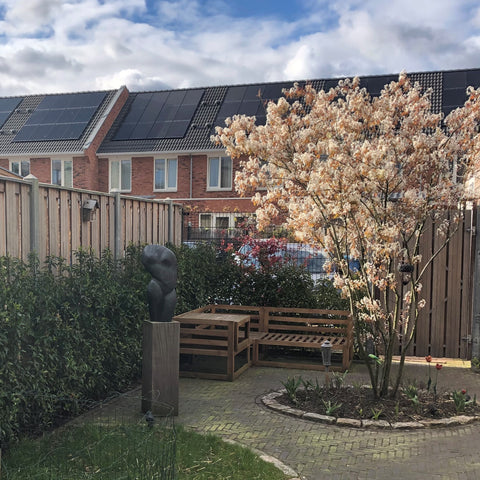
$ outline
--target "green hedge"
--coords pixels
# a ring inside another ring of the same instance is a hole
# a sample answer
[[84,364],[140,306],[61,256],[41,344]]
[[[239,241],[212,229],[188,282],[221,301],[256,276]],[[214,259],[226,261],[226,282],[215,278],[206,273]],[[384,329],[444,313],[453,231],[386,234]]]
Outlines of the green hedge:
[[141,319],[148,315],[145,297],[146,274],[139,262],[139,249],[130,249],[123,260],[117,263],[107,251],[98,259],[90,252],[77,252],[77,263],[69,267],[60,259],[49,259],[46,265],[40,266],[37,259],[32,257],[27,264],[10,257],[0,258],[0,445],[5,443],[19,432],[36,433],[49,427],[55,422],[56,410],[64,408],[56,401],[61,398],[100,399],[114,391],[125,389],[141,376]]
[[[68,266],[63,259],[52,258],[43,266],[33,257],[26,263],[10,257],[0,257],[0,447],[21,433],[37,433],[52,427],[59,411],[72,404],[71,399],[96,400],[107,397],[111,392],[124,390],[141,377],[141,362],[142,320],[148,318],[146,287],[150,278],[140,262],[141,247],[130,247],[124,259],[116,262],[108,251],[98,258],[92,252],[78,251],[74,266]],[[267,272],[246,269],[239,265],[232,253],[209,245],[200,245],[196,248],[170,246],[178,258],[177,314],[209,303],[342,308],[341,300],[330,282],[315,286],[305,269],[281,265]],[[62,398],[70,400],[62,404]]]

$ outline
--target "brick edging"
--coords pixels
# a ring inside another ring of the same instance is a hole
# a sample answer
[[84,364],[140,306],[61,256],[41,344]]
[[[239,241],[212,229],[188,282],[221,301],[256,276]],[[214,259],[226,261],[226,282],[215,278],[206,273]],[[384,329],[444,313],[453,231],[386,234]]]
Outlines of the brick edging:
[[385,420],[375,420],[369,419],[361,420],[349,418],[341,418],[309,412],[280,404],[276,399],[286,393],[284,389],[264,395],[261,400],[263,404],[268,408],[280,413],[311,421],[343,427],[358,428],[373,428],[382,429],[405,430],[464,425],[480,420],[480,416],[474,416],[460,415],[447,418],[406,422],[397,422],[391,423]]

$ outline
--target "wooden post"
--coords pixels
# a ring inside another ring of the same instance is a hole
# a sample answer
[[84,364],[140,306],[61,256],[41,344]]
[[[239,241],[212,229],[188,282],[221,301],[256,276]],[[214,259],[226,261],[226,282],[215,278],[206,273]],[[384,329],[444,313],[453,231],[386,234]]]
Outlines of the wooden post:
[[39,181],[34,175],[30,174],[24,178],[25,180],[30,181],[31,185],[30,194],[30,252],[36,252],[38,255],[40,252],[40,211],[39,207],[40,203],[39,188]]
[[165,404],[173,407],[173,415],[178,415],[179,391],[179,356],[180,334],[180,323],[175,321],[167,322],[153,322],[145,320],[143,326],[143,361],[142,384],[142,409],[144,413],[150,410],[153,414],[164,415],[169,414],[169,409],[165,408]]
[[121,199],[120,192],[115,192],[114,195],[114,257],[115,259],[119,259],[122,254],[122,220]]
[[168,201],[168,242],[172,244],[173,244],[175,240],[174,235],[174,229],[175,221],[174,208],[173,201]]

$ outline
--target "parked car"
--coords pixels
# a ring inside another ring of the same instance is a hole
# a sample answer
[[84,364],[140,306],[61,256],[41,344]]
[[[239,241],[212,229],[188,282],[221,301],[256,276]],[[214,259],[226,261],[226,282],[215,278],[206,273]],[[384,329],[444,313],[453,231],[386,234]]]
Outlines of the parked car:
[[[294,243],[280,244],[277,247],[272,249],[272,253],[268,256],[274,260],[288,264],[305,267],[310,273],[314,282],[332,276],[325,270],[325,265],[328,261],[328,256],[321,250],[310,247],[304,244]],[[246,243],[238,250],[236,257],[238,262],[246,266],[252,266],[257,269],[260,268],[260,261],[257,255],[253,253],[254,248],[254,244]],[[259,242],[266,242],[269,240],[259,240]]]

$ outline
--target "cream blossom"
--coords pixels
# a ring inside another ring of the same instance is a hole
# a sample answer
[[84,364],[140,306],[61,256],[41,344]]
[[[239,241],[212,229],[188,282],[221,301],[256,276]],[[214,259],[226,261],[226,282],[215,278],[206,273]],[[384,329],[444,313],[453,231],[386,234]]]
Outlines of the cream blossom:
[[[434,220],[441,240],[446,243],[455,230],[461,215],[445,215],[446,209],[454,209],[470,198],[472,190],[456,179],[456,172],[462,171],[462,180],[469,181],[480,161],[480,140],[478,130],[480,118],[480,91],[469,87],[466,105],[450,113],[446,119],[431,110],[431,91],[413,83],[403,71],[397,80],[386,85],[379,96],[372,98],[357,78],[344,80],[328,91],[317,91],[310,85],[294,85],[276,102],[268,102],[266,125],[256,126],[254,117],[235,116],[216,128],[215,142],[224,147],[230,156],[240,158],[241,166],[235,177],[236,190],[242,195],[251,197],[257,209],[257,225],[261,228],[280,221],[306,242],[324,249],[330,254],[335,284],[350,301],[359,352],[368,360],[363,346],[367,337],[372,338],[386,354],[381,374],[367,361],[376,395],[386,395],[390,381],[390,365],[394,349],[398,348],[403,360],[413,339],[419,310],[426,304],[421,295],[421,280],[426,267],[433,259],[420,255],[419,246],[428,221]],[[357,259],[360,265],[360,271],[352,271],[348,259]],[[394,383],[394,391],[398,388],[402,371],[402,367]]]

